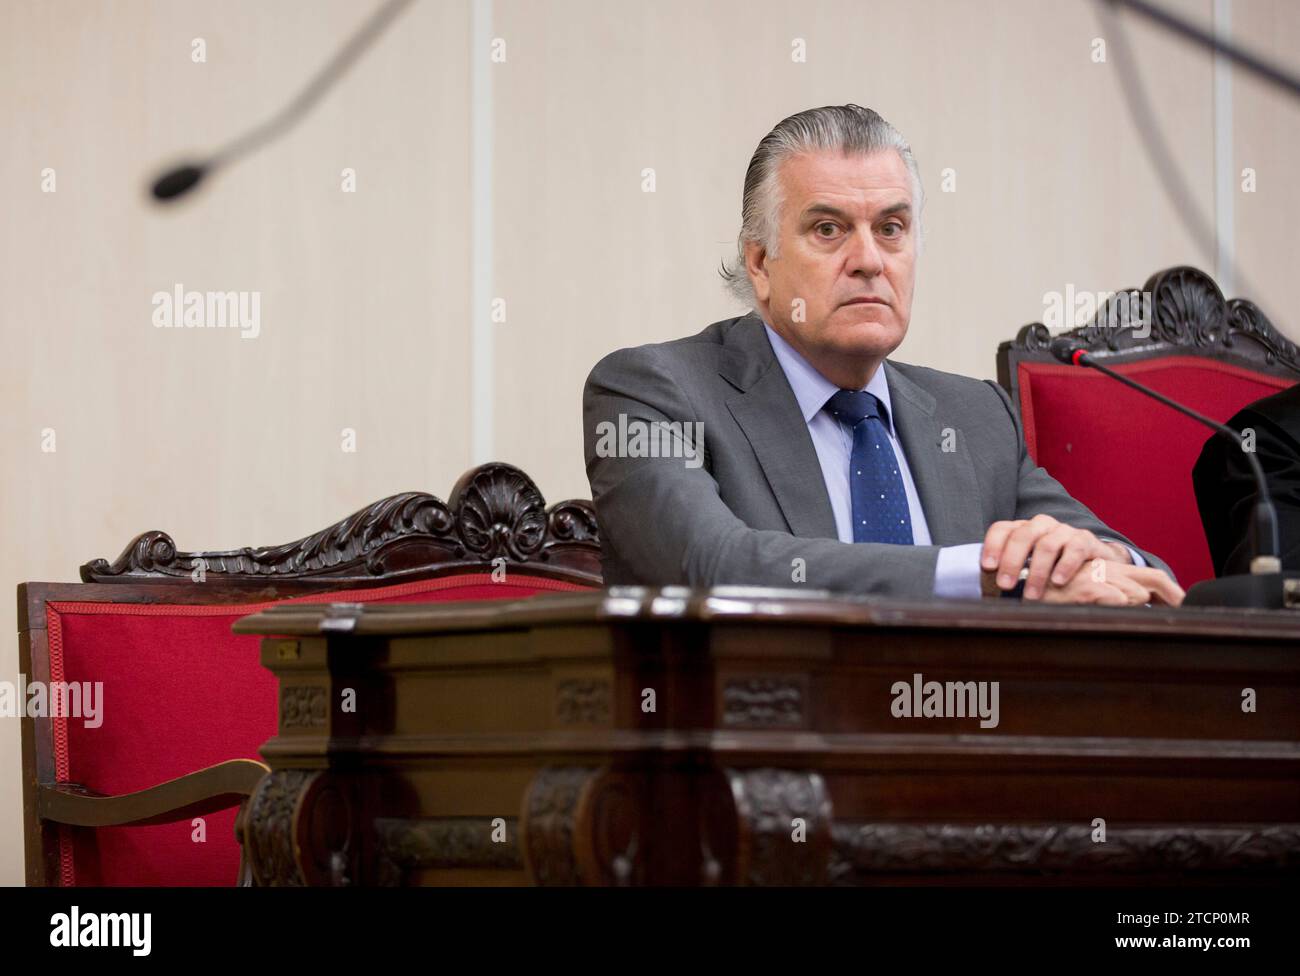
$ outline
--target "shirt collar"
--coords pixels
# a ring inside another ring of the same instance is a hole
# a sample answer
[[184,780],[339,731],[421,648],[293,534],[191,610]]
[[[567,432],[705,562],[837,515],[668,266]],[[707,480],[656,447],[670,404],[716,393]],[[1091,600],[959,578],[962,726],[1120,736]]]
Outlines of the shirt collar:
[[[828,400],[840,389],[816,370],[812,365],[764,320],[764,324],[771,346],[786,376],[801,410],[805,423],[810,423],[823,408]],[[883,361],[863,390],[874,395],[882,405],[887,428],[892,435],[892,407]]]

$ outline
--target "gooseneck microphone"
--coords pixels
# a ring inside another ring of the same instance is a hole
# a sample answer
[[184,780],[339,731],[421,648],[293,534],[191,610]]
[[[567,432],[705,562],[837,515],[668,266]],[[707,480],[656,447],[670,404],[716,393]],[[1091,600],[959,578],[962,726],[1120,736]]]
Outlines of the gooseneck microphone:
[[1299,574],[1282,574],[1277,516],[1262,467],[1253,451],[1247,450],[1242,434],[1100,363],[1075,341],[1063,336],[1051,340],[1049,350],[1054,357],[1064,363],[1093,369],[1194,420],[1232,441],[1246,457],[1256,482],[1256,500],[1252,512],[1250,542],[1252,554],[1250,573],[1203,581],[1189,588],[1185,601],[1185,605],[1280,608],[1284,605],[1284,580]]
[[203,160],[184,163],[165,172],[154,181],[151,188],[152,197],[159,202],[171,201],[190,191],[213,171],[262,146],[290,130],[342,76],[387,27],[414,0],[387,0],[384,4],[360,27],[287,106],[271,117]]

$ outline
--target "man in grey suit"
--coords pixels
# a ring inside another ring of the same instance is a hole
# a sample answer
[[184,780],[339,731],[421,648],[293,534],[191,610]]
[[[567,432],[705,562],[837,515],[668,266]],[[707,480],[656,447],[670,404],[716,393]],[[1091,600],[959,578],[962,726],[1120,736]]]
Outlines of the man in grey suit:
[[583,393],[586,464],[601,531],[606,583],[804,585],[837,591],[916,598],[1019,594],[1029,600],[1120,605],[1181,602],[1183,594],[1162,562],[1111,531],[1028,457],[1018,419],[1006,394],[995,384],[887,360],[907,334],[920,233],[921,185],[912,152],[897,131],[872,110],[848,105],[809,110],[783,120],[760,143],[746,172],[737,262],[723,277],[754,310],[684,339],[616,351],[593,368]]

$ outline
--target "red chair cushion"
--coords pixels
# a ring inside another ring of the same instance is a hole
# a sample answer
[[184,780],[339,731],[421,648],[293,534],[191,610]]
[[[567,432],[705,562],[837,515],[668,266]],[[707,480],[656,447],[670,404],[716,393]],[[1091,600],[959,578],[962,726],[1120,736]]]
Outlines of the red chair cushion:
[[[1065,364],[1021,362],[1018,366],[1020,405],[1028,450],[1034,459],[1105,523],[1168,563],[1184,588],[1215,575],[1199,517],[1191,477],[1192,468],[1210,432],[1207,428],[1101,374]],[[1292,385],[1286,380],[1204,357],[1175,356],[1118,365],[1112,368],[1222,423],[1247,404]]]
[[[277,732],[276,681],[260,664],[258,636],[232,634],[234,620],[278,603],[368,602],[383,603],[521,598],[548,591],[586,590],[587,586],[512,572],[510,580],[494,584],[489,573],[472,573],[369,589],[337,591],[266,603],[211,605],[158,605],[93,602],[49,602],[47,608],[51,681],[103,681],[101,726],[88,729],[80,718],[52,718],[57,780],[81,784],[100,793],[116,795],[146,788],[204,767],[235,758],[258,758],[259,747]],[[154,826],[64,830],[60,840],[60,872],[62,885],[233,885],[238,874],[239,850],[233,835],[234,808],[205,817],[206,840],[198,844],[190,820]]]

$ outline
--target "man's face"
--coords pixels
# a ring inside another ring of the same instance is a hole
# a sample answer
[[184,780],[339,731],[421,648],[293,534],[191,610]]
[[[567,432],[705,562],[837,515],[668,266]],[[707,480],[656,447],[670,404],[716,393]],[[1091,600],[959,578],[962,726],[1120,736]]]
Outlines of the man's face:
[[916,255],[915,215],[910,174],[898,152],[887,150],[864,156],[845,156],[835,153],[804,154],[785,160],[777,174],[783,189],[778,256],[774,258],[759,244],[746,245],[747,266],[758,300],[758,307],[775,330],[821,371],[853,374],[866,366],[868,374],[903,341],[909,323]]

